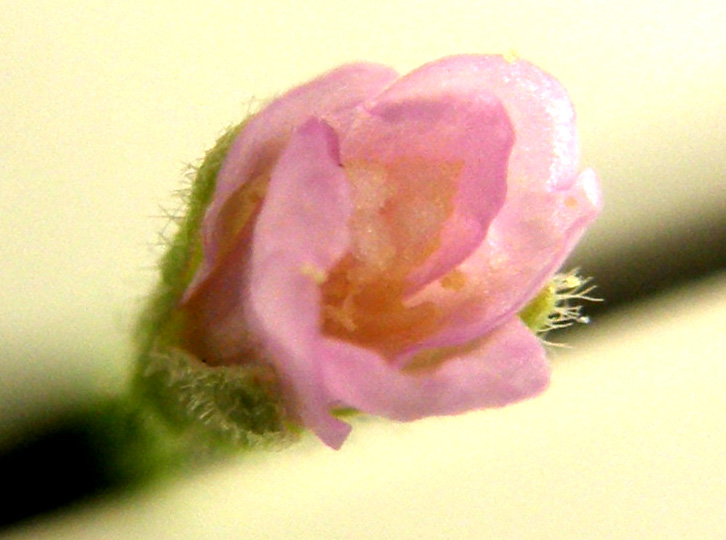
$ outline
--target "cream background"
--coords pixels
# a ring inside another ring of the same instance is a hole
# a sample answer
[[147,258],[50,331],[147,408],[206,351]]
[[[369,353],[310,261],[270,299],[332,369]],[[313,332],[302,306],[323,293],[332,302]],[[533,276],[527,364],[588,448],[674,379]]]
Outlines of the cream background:
[[[241,119],[251,100],[268,97],[339,63],[359,59],[385,62],[405,71],[433,58],[461,52],[516,52],[554,73],[569,89],[579,115],[584,165],[594,166],[603,179],[607,210],[582,247],[584,257],[607,257],[620,244],[723,214],[726,208],[726,7],[721,1],[445,1],[120,2],[27,0],[0,5],[0,434],[10,438],[17,425],[47,407],[77,399],[86,386],[111,387],[122,382],[128,354],[127,331],[141,296],[153,279],[155,233],[164,225],[159,207],[174,203],[169,194],[179,186],[184,165],[202,154],[224,127]],[[312,442],[283,455],[265,455],[161,488],[154,494],[95,508],[19,533],[22,538],[282,538],[719,538],[726,501],[724,458],[724,283],[721,279],[702,292],[693,289],[636,312],[614,314],[582,335],[575,351],[557,352],[553,390],[541,399],[509,409],[403,426],[377,424],[361,427],[341,452],[333,453]]]

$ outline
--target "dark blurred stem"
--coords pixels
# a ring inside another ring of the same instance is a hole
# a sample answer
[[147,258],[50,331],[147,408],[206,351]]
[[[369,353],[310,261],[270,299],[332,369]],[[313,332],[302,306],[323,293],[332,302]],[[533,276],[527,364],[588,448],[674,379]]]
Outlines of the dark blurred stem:
[[44,427],[27,434],[21,441],[10,448],[0,451],[0,467],[6,499],[0,507],[0,526],[6,526],[101,495],[142,486],[190,463],[192,455],[180,439],[174,437],[152,411],[140,408],[138,400],[130,396],[100,397],[81,406],[61,414]]

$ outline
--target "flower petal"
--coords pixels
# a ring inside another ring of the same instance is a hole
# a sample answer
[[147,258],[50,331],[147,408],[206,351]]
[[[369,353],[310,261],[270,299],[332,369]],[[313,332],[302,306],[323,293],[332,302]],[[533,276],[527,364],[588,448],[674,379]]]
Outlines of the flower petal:
[[[468,256],[486,235],[489,224],[501,207],[506,193],[506,173],[509,154],[513,141],[513,132],[507,113],[496,95],[488,91],[475,70],[457,61],[450,66],[446,62],[425,66],[401,78],[379,95],[365,104],[341,146],[343,164],[368,164],[372,167],[396,168],[400,163],[417,164],[419,170],[405,175],[405,182],[439,181],[442,174],[428,174],[446,164],[454,173],[453,207],[440,233],[439,247],[408,275],[409,289],[414,290],[446,273]],[[428,217],[423,209],[417,221],[424,227]],[[397,178],[393,177],[388,180],[394,184]]]
[[434,415],[451,415],[477,409],[502,406],[537,395],[548,386],[550,369],[540,342],[516,317],[491,333],[474,349],[446,359],[434,368],[411,371],[402,371],[372,352],[343,341],[329,340],[325,346],[324,366],[326,383],[330,393],[346,405],[368,413],[406,421]]
[[430,347],[451,346],[467,342],[485,334],[503,321],[519,312],[542,288],[562,264],[589,224],[596,218],[601,206],[601,199],[596,177],[593,171],[588,169],[578,176],[575,184],[565,191],[534,194],[515,202],[508,201],[500,214],[491,225],[486,240],[456,271],[461,286],[453,289],[438,282],[431,284],[409,300],[411,305],[433,302],[439,309],[443,319],[438,332],[401,356],[397,362],[404,364],[419,350]]
[[342,443],[350,428],[329,414],[329,401],[315,353],[316,343],[320,341],[320,296],[319,283],[348,247],[348,233],[346,225],[351,212],[348,181],[338,162],[335,132],[321,120],[310,120],[294,133],[274,169],[265,202],[255,227],[250,263],[247,305],[247,320],[278,374],[294,415],[298,416],[330,446],[337,447]]
[[[567,92],[557,79],[530,63],[523,60],[510,61],[499,55],[461,55],[440,59],[424,66],[416,71],[427,71],[429,78],[439,78],[442,86],[460,84],[462,80],[470,80],[472,84],[480,85],[481,90],[493,94],[502,102],[514,126],[516,137],[516,144],[510,157],[509,174],[511,178],[530,178],[537,182],[543,182],[552,189],[566,189],[572,184],[576,176],[579,163],[579,149],[575,126],[575,114]],[[456,80],[451,79],[452,74],[456,74]]]
[[218,175],[215,195],[206,213],[202,228],[204,248],[204,259],[184,297],[185,301],[198,290],[201,283],[208,278],[219,259],[234,241],[234,234],[230,234],[230,227],[225,224],[225,207],[241,186],[258,177],[268,175],[293,130],[312,117],[324,118],[340,134],[345,133],[353,119],[356,107],[362,102],[378,93],[397,77],[397,73],[389,67],[370,63],[361,63],[342,66],[284,94],[251,118],[236,138]]
[[[487,81],[486,87],[497,94],[505,105],[513,122],[517,138],[509,164],[507,199],[490,226],[485,241],[457,269],[457,281],[462,285],[454,289],[433,283],[409,300],[412,305],[432,301],[447,315],[441,331],[425,343],[420,344],[421,348],[463,343],[482,335],[521,309],[544,285],[562,263],[584,231],[601,210],[602,202],[596,177],[590,169],[578,175],[576,171],[578,153],[574,112],[565,91],[555,79],[527,62],[521,61],[510,63],[500,57],[477,57],[478,70]],[[470,57],[457,58],[452,61],[469,65]],[[409,351],[408,359],[416,351]]]

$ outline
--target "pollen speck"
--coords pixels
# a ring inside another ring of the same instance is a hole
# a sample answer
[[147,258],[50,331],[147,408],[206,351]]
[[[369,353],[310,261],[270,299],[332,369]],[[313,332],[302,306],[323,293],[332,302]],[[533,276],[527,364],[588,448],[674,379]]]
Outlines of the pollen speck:
[[316,284],[321,285],[327,280],[327,273],[323,270],[317,267],[311,263],[304,263],[300,268],[300,273],[312,279]]
[[465,287],[467,283],[467,279],[465,274],[459,270],[455,269],[441,278],[440,283],[443,288],[448,289],[455,291],[459,291]]
[[515,50],[510,48],[510,49],[503,54],[503,58],[510,64],[516,62],[519,58],[519,56]]

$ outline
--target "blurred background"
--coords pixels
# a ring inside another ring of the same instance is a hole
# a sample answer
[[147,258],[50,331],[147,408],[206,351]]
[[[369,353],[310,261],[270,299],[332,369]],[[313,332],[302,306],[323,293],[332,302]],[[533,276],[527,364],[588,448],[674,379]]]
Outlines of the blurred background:
[[715,538],[726,525],[726,465],[722,456],[726,339],[726,5],[720,0],[666,1],[369,1],[250,2],[246,1],[118,2],[30,0],[3,3],[0,27],[0,451],[92,392],[122,386],[130,359],[129,329],[145,292],[153,284],[158,236],[188,163],[195,162],[226,127],[241,120],[253,101],[270,97],[342,62],[365,60],[387,63],[403,73],[429,60],[456,53],[516,53],[556,75],[568,89],[578,113],[583,165],[595,168],[603,183],[606,208],[569,264],[594,277],[605,302],[586,306],[594,324],[565,338],[574,349],[553,351],[554,385],[545,397],[504,410],[406,425],[363,423],[343,450],[335,454],[311,440],[282,453],[257,455],[136,495],[111,499],[28,521],[4,533],[15,538]]

